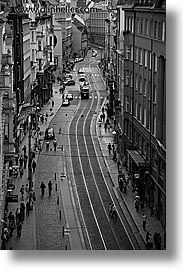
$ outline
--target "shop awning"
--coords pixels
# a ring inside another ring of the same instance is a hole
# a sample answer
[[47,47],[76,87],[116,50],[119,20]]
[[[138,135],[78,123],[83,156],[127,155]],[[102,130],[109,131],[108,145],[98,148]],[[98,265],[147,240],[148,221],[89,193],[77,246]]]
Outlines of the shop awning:
[[128,153],[135,163],[139,166],[146,166],[146,162],[145,161],[139,153],[138,151],[134,150],[127,150]]

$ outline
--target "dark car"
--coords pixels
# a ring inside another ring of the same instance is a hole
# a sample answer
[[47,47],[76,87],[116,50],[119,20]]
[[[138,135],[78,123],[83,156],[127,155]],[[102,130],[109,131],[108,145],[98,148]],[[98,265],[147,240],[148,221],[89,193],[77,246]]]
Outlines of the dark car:
[[75,81],[73,79],[69,79],[64,82],[65,86],[70,86],[75,85]]
[[55,138],[55,136],[54,129],[52,128],[47,128],[45,131],[45,135],[44,139],[47,140],[51,140]]

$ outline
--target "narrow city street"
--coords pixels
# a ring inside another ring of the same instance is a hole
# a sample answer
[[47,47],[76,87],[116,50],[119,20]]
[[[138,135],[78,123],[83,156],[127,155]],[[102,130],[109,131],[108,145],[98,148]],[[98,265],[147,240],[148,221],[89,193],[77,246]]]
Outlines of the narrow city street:
[[[65,250],[69,249],[74,250],[133,250],[146,249],[145,240],[145,235],[139,227],[142,222],[139,215],[135,218],[131,212],[134,207],[133,204],[129,206],[119,189],[117,177],[117,168],[115,163],[108,155],[107,146],[109,141],[113,142],[112,127],[112,120],[111,126],[106,132],[104,129],[104,123],[102,121],[99,128],[101,111],[107,100],[107,93],[104,79],[102,77],[101,72],[97,64],[100,59],[100,54],[94,59],[89,51],[87,57],[83,62],[76,64],[75,69],[71,74],[76,83],[76,86],[67,86],[64,93],[64,97],[72,93],[73,99],[67,107],[62,106],[63,97],[59,90],[59,85],[55,84],[52,101],[54,101],[53,114],[51,114],[49,105],[45,107],[49,115],[48,122],[40,125],[41,130],[43,133],[48,126],[54,129],[57,146],[56,152],[54,149],[53,142],[49,141],[49,151],[46,150],[46,144],[43,134],[41,140],[42,150],[36,157],[37,161],[37,165],[33,180],[36,196],[36,201],[32,213],[25,219],[21,240],[14,235],[8,243],[8,248],[13,247],[13,249]],[[80,69],[85,72],[89,83],[90,91],[89,99],[81,99],[79,89],[80,89],[77,72]],[[109,214],[109,205],[110,201],[114,203],[116,209],[117,217],[111,218]],[[42,181],[46,185],[45,194],[41,195],[40,185]],[[48,193],[48,182],[52,181],[52,192],[50,197]],[[18,178],[16,181],[17,187],[20,188],[22,179]],[[11,203],[10,210],[16,210],[16,205]],[[24,174],[23,184],[26,184],[27,179]],[[29,242],[26,238],[29,231]],[[131,192],[129,185],[127,193]],[[139,226],[137,223],[138,219],[140,221]]]

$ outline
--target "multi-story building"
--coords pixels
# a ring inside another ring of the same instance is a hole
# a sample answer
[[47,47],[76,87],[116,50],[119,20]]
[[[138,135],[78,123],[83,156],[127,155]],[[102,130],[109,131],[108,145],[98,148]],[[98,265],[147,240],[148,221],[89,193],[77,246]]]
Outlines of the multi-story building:
[[[13,117],[14,113],[13,102],[13,71],[12,48],[12,42],[13,44],[12,35],[12,31],[10,26],[7,21],[7,15],[2,11],[0,6],[0,221],[2,221],[4,217],[5,201],[9,173],[8,172],[9,165],[9,161],[14,154],[13,126]],[[2,231],[2,222],[0,222],[0,235]],[[1,246],[1,239],[0,241],[0,248]]]
[[[141,196],[149,203],[149,206],[154,207],[156,215],[162,222],[165,227],[166,219],[166,103],[166,30],[166,1],[155,0],[153,1],[122,1],[122,7],[125,14],[125,24],[123,33],[124,37],[124,86],[122,103],[123,114],[121,124],[117,130],[120,140],[122,137],[123,160],[137,185]],[[119,98],[121,90],[119,90]]]
[[[62,31],[62,42],[63,60],[62,58],[63,64],[63,68],[65,68],[65,66],[69,60],[72,56],[72,16],[71,12],[67,12],[66,6],[71,7],[71,0],[65,0],[67,1],[62,0],[60,1],[59,1],[57,10],[55,12],[55,19],[60,25],[61,23]],[[59,7],[61,8],[65,7],[65,12],[59,12]]]
[[95,45],[98,46],[105,47],[105,34],[106,30],[105,21],[108,17],[108,8],[107,10],[108,4],[108,0],[104,0],[106,1],[101,1],[98,3],[91,2],[89,5],[90,10],[91,8],[90,17],[88,20],[88,25],[89,31],[88,29],[89,35],[89,39],[90,43]]
[[73,56],[80,56],[85,57],[87,53],[88,41],[86,27],[84,20],[80,17],[80,16],[76,15],[73,17],[72,28],[72,35],[74,43],[73,44]]

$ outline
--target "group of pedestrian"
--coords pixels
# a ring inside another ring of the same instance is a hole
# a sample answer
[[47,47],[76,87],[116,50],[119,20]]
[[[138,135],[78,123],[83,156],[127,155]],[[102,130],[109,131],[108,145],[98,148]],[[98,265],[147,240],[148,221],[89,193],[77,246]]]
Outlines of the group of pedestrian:
[[[41,194],[43,197],[45,192],[46,186],[44,183],[45,182],[41,182],[40,188],[41,190]],[[48,185],[48,190],[49,198],[51,196],[52,190],[52,184],[51,180],[49,180]]]
[[117,159],[117,152],[116,147],[114,142],[111,146],[111,144],[109,141],[108,145],[107,149],[108,147],[108,151],[110,156],[112,150],[113,154],[113,159],[112,157],[113,161],[115,161],[116,163]]
[[[47,139],[46,144],[46,151],[52,151],[52,148],[50,147],[50,143]],[[53,146],[55,152],[57,148],[57,141],[55,138],[53,141]]]

